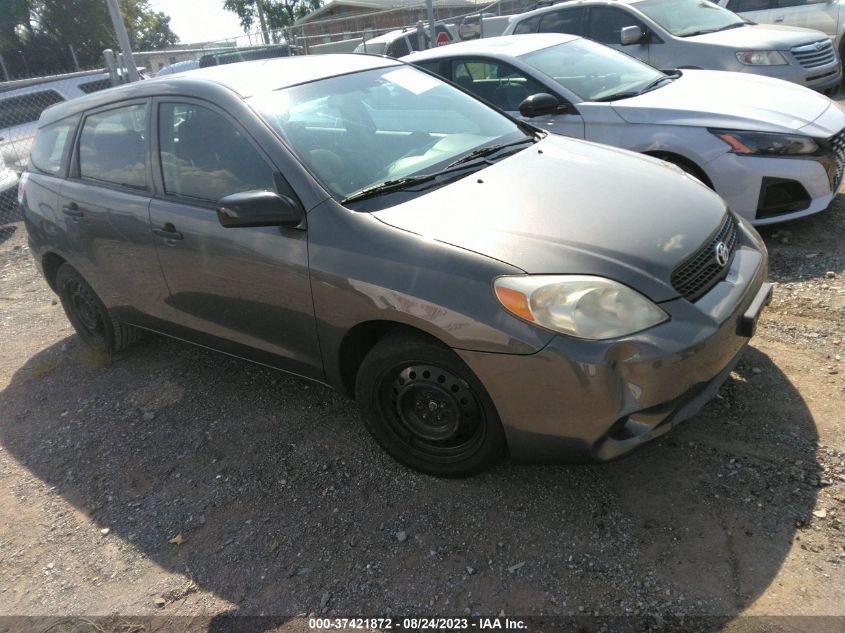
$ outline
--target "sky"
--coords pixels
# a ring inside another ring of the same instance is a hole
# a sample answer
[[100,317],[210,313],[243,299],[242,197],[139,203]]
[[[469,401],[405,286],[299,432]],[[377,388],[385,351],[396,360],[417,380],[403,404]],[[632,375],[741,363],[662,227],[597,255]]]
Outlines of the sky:
[[179,37],[181,43],[190,43],[217,40],[244,34],[237,17],[234,13],[226,11],[222,8],[223,0],[150,0],[150,6],[156,11],[162,11],[171,17],[171,28]]

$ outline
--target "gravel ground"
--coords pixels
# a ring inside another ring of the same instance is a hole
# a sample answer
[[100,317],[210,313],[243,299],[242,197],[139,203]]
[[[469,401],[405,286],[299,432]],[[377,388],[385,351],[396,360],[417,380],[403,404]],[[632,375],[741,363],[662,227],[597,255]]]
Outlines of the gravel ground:
[[389,459],[365,433],[352,402],[326,388],[171,340],[150,336],[129,354],[108,363],[85,351],[31,260],[21,224],[0,240],[0,615],[160,615],[175,616],[336,614],[681,615],[845,615],[845,397],[845,272],[845,197],[841,196],[827,213],[764,231],[776,293],[744,358],[716,398],[696,417],[631,457],[605,466],[542,467],[505,464],[467,480],[437,480],[406,469]]

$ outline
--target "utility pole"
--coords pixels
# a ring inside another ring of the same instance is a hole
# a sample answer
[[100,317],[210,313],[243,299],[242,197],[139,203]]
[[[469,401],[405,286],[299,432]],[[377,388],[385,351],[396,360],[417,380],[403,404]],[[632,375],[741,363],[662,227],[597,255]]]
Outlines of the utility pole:
[[123,19],[118,4],[117,0],[106,0],[114,27],[119,45],[123,54],[130,82],[135,82],[140,80],[140,76],[135,64],[128,36]]
[[436,32],[434,20],[433,0],[426,0],[427,9],[430,35],[429,47],[432,48],[436,46]]
[[255,4],[257,9],[258,14],[261,28],[263,41],[265,45],[269,44],[268,32],[263,8],[261,0],[255,0]]

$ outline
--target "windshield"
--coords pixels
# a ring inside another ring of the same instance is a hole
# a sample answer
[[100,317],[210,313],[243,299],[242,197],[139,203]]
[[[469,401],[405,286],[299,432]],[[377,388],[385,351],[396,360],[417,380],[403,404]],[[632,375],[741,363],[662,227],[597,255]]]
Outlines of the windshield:
[[679,37],[686,37],[739,27],[747,24],[744,20],[731,11],[706,0],[647,0],[635,4],[637,8],[673,35]]
[[617,94],[638,92],[653,84],[666,75],[634,58],[603,45],[585,39],[577,39],[520,56],[523,61],[548,76],[567,89],[574,93],[584,101],[598,101]]
[[411,67],[402,65],[343,75],[268,93],[251,98],[250,103],[286,141],[302,161],[326,188],[341,198],[387,181],[430,173],[444,168],[470,152],[483,146],[510,142],[526,136],[513,121],[443,81]]

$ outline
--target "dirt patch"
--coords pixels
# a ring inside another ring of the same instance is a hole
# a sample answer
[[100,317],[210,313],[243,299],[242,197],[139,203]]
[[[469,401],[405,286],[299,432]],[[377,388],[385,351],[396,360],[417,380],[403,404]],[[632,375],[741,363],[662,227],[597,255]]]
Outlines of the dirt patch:
[[130,354],[105,364],[85,351],[32,262],[21,225],[0,248],[0,614],[286,615],[305,614],[640,614],[774,615],[845,614],[845,555],[842,520],[845,515],[845,345],[845,199],[839,198],[827,213],[762,232],[770,249],[772,278],[779,286],[751,347],[716,399],[698,416],[632,457],[606,466],[528,467],[504,463],[479,477],[457,481],[432,479],[401,467],[384,454],[365,433],[352,403],[338,394],[291,377],[173,341],[150,336]]

